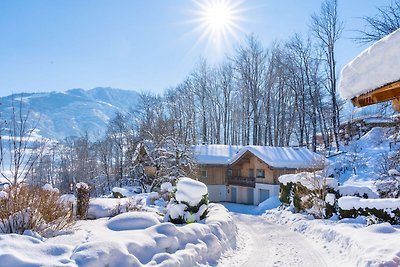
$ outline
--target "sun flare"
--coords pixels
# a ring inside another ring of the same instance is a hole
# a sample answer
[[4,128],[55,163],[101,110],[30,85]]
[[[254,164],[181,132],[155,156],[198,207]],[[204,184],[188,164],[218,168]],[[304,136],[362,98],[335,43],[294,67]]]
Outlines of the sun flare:
[[223,52],[236,41],[240,38],[238,34],[245,31],[239,26],[240,21],[244,20],[240,16],[243,10],[240,9],[241,0],[200,0],[195,2],[197,9],[195,21],[197,25],[195,31],[200,32],[198,43],[202,42],[203,40],[207,40],[207,48],[213,50],[218,53]]

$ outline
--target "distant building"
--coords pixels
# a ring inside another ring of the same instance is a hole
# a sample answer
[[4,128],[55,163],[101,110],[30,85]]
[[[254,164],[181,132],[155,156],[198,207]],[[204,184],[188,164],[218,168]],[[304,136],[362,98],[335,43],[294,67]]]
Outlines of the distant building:
[[196,160],[199,165],[198,179],[207,185],[209,192],[209,199],[216,202],[225,201],[257,205],[263,201],[270,197],[279,195],[279,186],[278,177],[283,174],[297,173],[298,172],[319,170],[323,168],[325,164],[325,158],[305,148],[282,147],[254,146],[206,145],[200,145],[195,147],[195,153]]

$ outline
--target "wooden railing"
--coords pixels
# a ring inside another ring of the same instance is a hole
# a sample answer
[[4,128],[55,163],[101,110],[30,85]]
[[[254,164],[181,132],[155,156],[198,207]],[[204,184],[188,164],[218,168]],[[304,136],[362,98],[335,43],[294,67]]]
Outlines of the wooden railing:
[[228,184],[230,185],[234,185],[250,187],[255,187],[255,178],[253,177],[238,177],[234,176],[236,177],[228,177]]

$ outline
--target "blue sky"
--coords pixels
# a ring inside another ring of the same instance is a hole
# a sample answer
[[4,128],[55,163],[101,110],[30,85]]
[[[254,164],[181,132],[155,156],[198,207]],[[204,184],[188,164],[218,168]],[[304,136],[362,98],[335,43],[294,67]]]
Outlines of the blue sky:
[[[59,91],[75,88],[88,89],[99,86],[108,86],[116,88],[160,92],[183,81],[202,56],[212,63],[217,63],[233,50],[238,41],[233,38],[228,39],[230,44],[217,49],[205,39],[199,41],[202,31],[194,31],[199,24],[193,20],[198,17],[199,6],[192,0],[63,0],[1,0],[0,5],[0,96],[18,92]],[[273,41],[287,38],[296,32],[305,33],[310,21],[310,15],[319,10],[321,0],[246,0],[240,2],[237,8],[240,12],[240,20],[236,23],[244,30],[236,32],[238,39],[244,39],[247,34],[255,34],[266,47]],[[339,0],[340,17],[345,23],[345,29],[337,50],[339,69],[365,48],[349,39],[355,35],[353,31],[363,26],[360,17],[375,14],[377,6],[387,5],[391,0]]]

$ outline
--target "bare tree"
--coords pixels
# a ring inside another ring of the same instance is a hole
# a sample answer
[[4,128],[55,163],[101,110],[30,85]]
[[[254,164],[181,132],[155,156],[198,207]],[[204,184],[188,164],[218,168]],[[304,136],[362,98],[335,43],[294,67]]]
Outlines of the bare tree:
[[262,105],[261,104],[262,97],[265,80],[266,62],[267,56],[261,44],[254,36],[250,36],[247,41],[246,45],[238,48],[236,57],[234,58],[234,62],[238,81],[242,89],[242,97],[244,101],[243,104],[245,105],[244,116],[245,123],[247,126],[248,133],[245,134],[244,144],[250,144],[250,129],[252,133],[252,143],[255,145],[261,145],[261,122],[260,118]]
[[376,41],[391,33],[400,28],[400,0],[393,0],[390,5],[377,8],[377,13],[373,16],[367,16],[363,17],[364,23],[365,21],[365,26],[363,30],[358,31],[360,35],[354,39],[358,42],[363,43],[368,43]]
[[321,6],[320,13],[312,15],[311,26],[312,33],[321,43],[327,64],[327,71],[328,83],[327,88],[331,98],[332,106],[332,114],[331,119],[332,125],[332,129],[336,145],[336,150],[339,150],[339,124],[340,126],[339,105],[337,99],[337,75],[336,70],[335,47],[336,42],[339,40],[343,29],[343,22],[339,20],[337,0],[324,0]]
[[[11,113],[10,118],[5,120],[5,126],[4,130],[5,134],[1,134],[1,150],[2,156],[0,175],[11,184],[15,185],[26,180],[36,161],[42,154],[46,144],[45,140],[38,140],[34,138],[37,122],[32,123],[29,119],[29,111],[24,112],[22,100],[18,101],[18,107],[14,106],[16,101],[12,100]],[[8,157],[6,159],[2,157]]]

